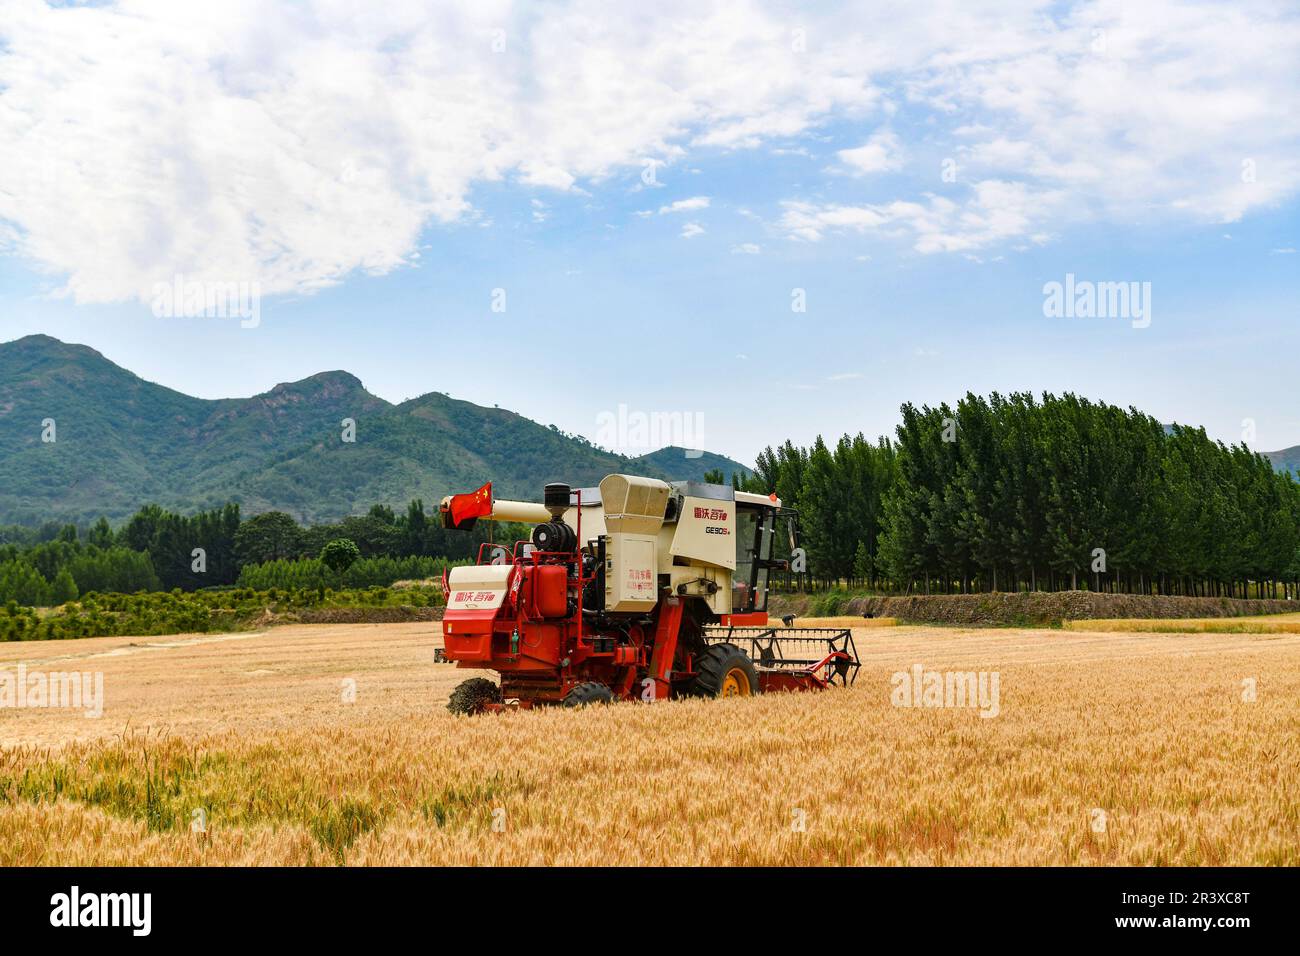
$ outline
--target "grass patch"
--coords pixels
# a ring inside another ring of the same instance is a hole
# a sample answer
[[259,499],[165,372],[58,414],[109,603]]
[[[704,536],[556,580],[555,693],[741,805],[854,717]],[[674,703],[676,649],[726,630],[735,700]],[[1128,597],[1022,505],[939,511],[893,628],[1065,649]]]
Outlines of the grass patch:
[[1243,618],[1167,619],[1169,618],[1066,620],[1062,625],[1065,630],[1095,632],[1199,633],[1284,634],[1300,634],[1300,620],[1272,620],[1256,617]]
[[519,775],[507,776],[495,772],[489,780],[469,785],[447,786],[435,795],[425,796],[418,805],[423,818],[441,828],[453,823],[466,822],[472,819],[482,822],[485,816],[488,823],[497,803],[508,795],[516,793],[526,795],[530,788]]

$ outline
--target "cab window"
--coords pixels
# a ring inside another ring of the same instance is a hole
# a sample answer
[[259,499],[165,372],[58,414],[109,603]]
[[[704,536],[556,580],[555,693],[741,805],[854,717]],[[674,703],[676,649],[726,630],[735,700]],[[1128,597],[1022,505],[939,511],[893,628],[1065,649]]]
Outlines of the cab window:
[[736,569],[733,576],[733,614],[766,610],[768,576],[773,544],[773,509],[756,506],[737,505],[736,526]]

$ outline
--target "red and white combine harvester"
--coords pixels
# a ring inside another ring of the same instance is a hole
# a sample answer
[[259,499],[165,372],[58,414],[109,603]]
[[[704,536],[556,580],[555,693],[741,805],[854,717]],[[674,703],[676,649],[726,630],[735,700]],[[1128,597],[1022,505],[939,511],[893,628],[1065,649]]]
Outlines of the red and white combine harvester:
[[452,693],[448,708],[458,714],[556,703],[572,706],[616,700],[654,701],[683,696],[746,696],[773,690],[811,690],[852,683],[859,665],[849,629],[768,627],[767,600],[769,574],[787,565],[773,556],[780,523],[791,554],[798,545],[795,518],[775,497],[734,491],[731,486],[609,475],[594,489],[571,490],[567,484],[546,485],[543,504],[493,499],[490,484],[476,492],[444,498],[441,510],[446,527],[470,528],[478,519],[536,523],[530,541],[482,545],[476,565],[454,567],[443,578],[447,601],[443,623],[444,657],[459,667],[496,671],[500,682],[477,676],[461,683]]

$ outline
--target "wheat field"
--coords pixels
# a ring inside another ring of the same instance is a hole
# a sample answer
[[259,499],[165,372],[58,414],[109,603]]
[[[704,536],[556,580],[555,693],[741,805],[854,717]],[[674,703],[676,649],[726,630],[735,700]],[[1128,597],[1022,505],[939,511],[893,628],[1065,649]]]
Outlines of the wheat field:
[[[0,708],[0,865],[336,864],[1179,865],[1300,865],[1300,635],[867,628],[854,634],[864,665],[854,688],[827,692],[456,718],[443,709],[449,691],[466,673],[433,662],[434,625],[285,626],[258,633],[143,639],[112,638],[0,645],[0,670],[103,672],[106,702],[98,719],[65,709]],[[904,707],[891,704],[895,673],[926,669],[998,673],[1000,702],[996,718],[969,707]]]

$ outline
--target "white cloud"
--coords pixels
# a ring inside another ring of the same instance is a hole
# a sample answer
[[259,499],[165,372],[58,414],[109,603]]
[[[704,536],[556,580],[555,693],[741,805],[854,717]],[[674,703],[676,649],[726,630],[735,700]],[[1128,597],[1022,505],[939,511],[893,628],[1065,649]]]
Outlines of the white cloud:
[[836,382],[856,380],[863,378],[863,374],[856,372],[848,372],[844,373],[838,373],[827,376],[826,380],[830,382]]
[[[647,160],[670,166],[695,148],[747,148],[777,137],[787,140],[827,117],[866,108],[879,96],[861,70],[845,73],[838,58],[820,64],[791,51],[787,19],[749,0],[731,0],[709,7],[673,0],[611,16],[594,0],[557,3],[540,14],[501,0],[357,6],[325,0],[278,5],[242,0],[207,5],[131,0],[91,7],[48,8],[41,0],[2,0],[0,46],[0,246],[67,280],[65,290],[79,302],[149,300],[153,285],[181,273],[192,279],[256,279],[265,294],[307,291],[339,281],[352,272],[386,273],[407,263],[424,229],[468,222],[476,184],[512,180],[540,190],[594,189],[614,173],[639,173]],[[497,29],[505,31],[505,52],[492,51]]]
[[705,229],[697,223],[693,222],[688,222],[683,226],[680,237],[689,239],[704,233]]
[[677,201],[659,208],[659,215],[670,214],[681,212],[701,210],[710,207],[710,197],[699,196]]
[[896,135],[888,131],[880,131],[874,135],[863,145],[856,148],[837,151],[838,158],[856,174],[869,174],[897,170],[902,166],[902,147]]
[[[900,71],[907,109],[930,112],[926,130],[907,143],[907,170],[919,169],[918,148],[933,154],[934,184],[890,203],[851,204],[794,200],[784,205],[781,224],[793,238],[815,241],[833,231],[854,232],[890,227],[924,252],[962,252],[1016,238],[1042,243],[1073,222],[1104,220],[1129,226],[1163,219],[1226,223],[1293,198],[1300,189],[1300,114],[1291,108],[1300,78],[1300,17],[1295,9],[1261,0],[1228,6],[1160,0],[1139,4],[1100,0],[1057,8],[1035,3],[1007,3],[994,30],[975,11],[940,3],[910,5],[905,17],[895,8],[860,12],[856,24],[840,23],[841,31],[862,30],[877,68]],[[863,173],[884,171],[896,161],[885,131],[880,130],[861,147],[838,153],[845,166]],[[956,164],[957,182],[941,180],[940,165],[945,158]]]
[[[242,0],[205,5],[146,0],[51,8],[39,0],[0,0],[0,245],[59,277],[80,303],[148,299],[153,284],[174,277],[259,280],[264,293],[311,291],[355,272],[384,273],[410,262],[423,230],[486,223],[472,208],[477,185],[507,181],[532,189],[599,192],[616,175],[633,177],[652,161],[662,184],[696,152],[773,145],[783,151],[825,142],[817,127],[860,128],[859,146],[839,152],[845,168],[867,175],[905,162],[910,173],[935,149],[957,161],[957,183],[921,183],[894,198],[793,200],[783,206],[782,227],[799,240],[878,230],[905,238],[922,252],[965,252],[1004,243],[1042,242],[1075,220],[1098,219],[1129,225],[1165,218],[1228,222],[1295,197],[1300,179],[1300,111],[1293,109],[1300,65],[1300,17],[1292,7],[1260,0],[1233,3],[1009,0],[977,8],[951,0],[813,8],[800,16],[808,47],[795,51],[786,7],[757,0],[667,1],[610,15],[596,0],[559,0],[539,13],[501,0],[356,5],[320,0],[278,5]],[[505,30],[505,51],[492,51],[497,29]]]
[[1295,254],[1296,249],[1292,247],[1284,247],[1282,248],[1275,248],[1271,250],[1271,253],[1277,255],[1282,255]]
[[872,208],[865,206],[819,205],[795,201],[782,202],[784,213],[780,225],[787,230],[792,237],[809,241],[819,241],[827,229],[842,229],[860,232],[886,224],[887,218]]
[[734,246],[731,250],[733,254],[738,254],[757,255],[761,253],[761,246],[754,243],[744,243]]
[[812,242],[819,241],[828,233],[864,233],[872,231],[908,239],[919,253],[963,252],[1025,235],[1034,243],[1043,243],[1051,236],[1037,229],[1037,224],[1052,221],[1064,200],[1063,193],[1032,189],[1024,184],[989,180],[974,184],[970,196],[960,203],[943,196],[928,194],[919,202],[903,201],[861,206],[821,205],[790,201],[782,204],[783,213],[780,224],[791,238]]

